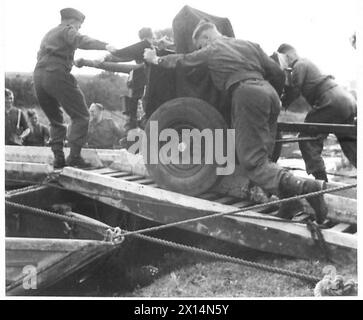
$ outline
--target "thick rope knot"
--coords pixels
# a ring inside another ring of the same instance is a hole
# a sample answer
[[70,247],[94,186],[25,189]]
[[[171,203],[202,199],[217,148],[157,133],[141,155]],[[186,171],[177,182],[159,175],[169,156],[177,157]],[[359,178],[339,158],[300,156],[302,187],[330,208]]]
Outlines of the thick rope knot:
[[357,284],[351,279],[344,283],[343,277],[339,275],[333,276],[329,274],[324,276],[322,280],[317,283],[314,289],[314,296],[318,297],[325,296],[353,296],[357,295]]
[[122,243],[126,237],[122,236],[122,230],[118,227],[116,227],[112,229],[107,229],[105,235],[104,241],[118,243]]

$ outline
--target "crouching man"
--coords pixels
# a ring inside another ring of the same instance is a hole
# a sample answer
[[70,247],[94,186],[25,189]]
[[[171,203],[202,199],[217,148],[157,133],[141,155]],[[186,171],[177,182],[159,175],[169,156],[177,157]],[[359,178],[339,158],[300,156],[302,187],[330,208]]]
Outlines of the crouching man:
[[119,140],[125,136],[125,135],[117,126],[111,118],[105,117],[104,112],[104,108],[102,104],[98,103],[92,103],[89,110],[91,118],[90,120],[88,133],[87,144],[88,148],[112,149]]

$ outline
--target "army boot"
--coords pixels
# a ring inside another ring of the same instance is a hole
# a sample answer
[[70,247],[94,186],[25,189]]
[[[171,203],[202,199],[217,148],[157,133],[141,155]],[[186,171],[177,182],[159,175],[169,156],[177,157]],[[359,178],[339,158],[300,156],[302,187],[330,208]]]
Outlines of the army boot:
[[69,166],[70,166],[78,168],[90,168],[92,165],[84,160],[81,156],[80,154],[81,152],[81,147],[77,146],[71,146],[70,151],[70,153],[66,160],[66,164]]
[[52,147],[53,155],[54,153],[54,158],[53,165],[54,169],[60,169],[64,167],[66,165],[65,158],[64,154],[63,149],[62,147],[54,146],[56,147]]
[[312,173],[312,175],[316,178],[314,179],[320,180],[324,180],[322,181],[328,182],[327,174],[326,174],[325,170],[321,170],[317,171]]
[[[296,196],[318,191],[325,189],[325,182],[320,180],[316,180],[304,179],[297,177],[288,172],[286,172],[283,176],[280,182],[280,198],[284,198]],[[327,206],[324,199],[323,195],[318,195],[320,196],[310,197],[306,198],[306,199],[315,212],[315,216],[317,224],[322,224],[325,220],[327,216],[328,210]],[[284,213],[282,211],[281,215]]]

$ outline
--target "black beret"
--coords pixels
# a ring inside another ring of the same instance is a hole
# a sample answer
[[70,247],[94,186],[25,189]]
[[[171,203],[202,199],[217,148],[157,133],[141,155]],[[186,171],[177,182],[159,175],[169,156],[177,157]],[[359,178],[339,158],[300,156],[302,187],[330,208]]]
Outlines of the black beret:
[[65,8],[60,11],[61,17],[63,19],[75,19],[81,22],[83,22],[85,18],[85,15],[79,11],[73,8]]
[[277,52],[284,54],[285,53],[288,51],[293,50],[294,50],[296,49],[292,46],[288,44],[284,43],[285,44],[281,44],[277,50]]

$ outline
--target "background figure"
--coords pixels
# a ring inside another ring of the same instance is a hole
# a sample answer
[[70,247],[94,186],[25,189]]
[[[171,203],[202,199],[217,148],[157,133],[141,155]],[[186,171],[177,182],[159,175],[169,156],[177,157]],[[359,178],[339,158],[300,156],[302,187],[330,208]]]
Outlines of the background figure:
[[60,104],[71,119],[71,125],[69,137],[70,154],[67,160],[67,165],[78,167],[88,167],[89,165],[81,156],[81,149],[86,141],[89,121],[89,115],[84,96],[76,80],[70,72],[73,64],[75,50],[78,48],[88,50],[106,50],[113,52],[115,48],[106,43],[80,34],[78,31],[83,23],[85,16],[77,10],[71,8],[61,9],[61,24],[49,31],[42,40],[38,54],[36,66],[34,72],[34,81],[37,97],[40,105],[50,122],[50,129],[51,138],[50,143],[54,156],[54,168],[61,168],[65,166],[65,161],[63,149],[64,143],[66,136],[66,129]]
[[[311,106],[311,110],[306,115],[305,122],[320,123],[353,124],[357,109],[356,102],[353,96],[346,90],[335,82],[333,77],[329,75],[323,75],[317,66],[309,60],[304,58],[299,57],[295,49],[291,45],[283,44],[277,49],[285,63],[284,67],[291,68],[291,82],[290,86],[286,88],[286,95],[283,104],[287,106],[293,102],[301,94]],[[300,141],[299,145],[306,167],[307,174],[312,174],[316,179],[328,181],[324,161],[321,155],[324,145],[324,141],[329,134],[316,134],[300,133],[298,137],[316,137],[318,140],[308,141]],[[342,134],[336,134],[342,150],[352,165],[356,167],[357,157],[357,149],[356,137]]]
[[21,110],[14,106],[14,95],[12,91],[5,88],[5,145],[23,145],[23,141],[25,137],[29,134],[30,130],[27,123],[26,118],[24,114]]
[[125,136],[124,132],[120,130],[111,118],[106,118],[104,114],[104,108],[102,104],[96,103],[92,103],[89,110],[90,114],[89,131],[88,129],[87,146],[90,148],[97,148],[112,149],[116,143],[117,144],[119,140]]
[[24,140],[24,145],[29,146],[44,146],[48,145],[50,136],[49,130],[48,126],[41,124],[39,121],[37,112],[34,110],[28,110],[27,113],[30,125],[30,133],[26,137]]
[[[137,127],[138,125],[137,116],[138,102],[143,98],[146,82],[146,72],[144,66],[143,68],[135,69],[129,73],[129,77],[127,81],[127,86],[129,90],[128,95],[126,98],[126,109],[124,114],[127,118],[124,128],[127,135],[127,132]],[[149,42],[150,46],[153,47],[155,42],[155,37],[153,32],[151,28],[146,28],[146,27],[139,30],[138,35],[141,41],[145,40]],[[136,63],[139,64],[143,64],[143,60],[137,60]]]

